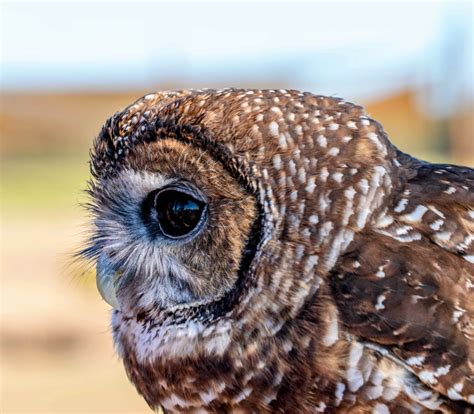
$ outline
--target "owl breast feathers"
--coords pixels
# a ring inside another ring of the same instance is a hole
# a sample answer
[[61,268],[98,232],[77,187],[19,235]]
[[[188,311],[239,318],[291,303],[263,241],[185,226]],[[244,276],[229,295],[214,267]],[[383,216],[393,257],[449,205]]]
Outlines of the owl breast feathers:
[[422,162],[397,150],[389,141],[380,124],[368,117],[362,108],[340,99],[284,90],[223,90],[166,92],[147,95],[107,121],[94,144],[91,156],[90,208],[94,216],[94,233],[82,254],[97,262],[97,284],[102,295],[114,308],[112,325],[115,343],[129,377],[150,406],[171,413],[317,413],[369,413],[472,412],[474,403],[474,169]]

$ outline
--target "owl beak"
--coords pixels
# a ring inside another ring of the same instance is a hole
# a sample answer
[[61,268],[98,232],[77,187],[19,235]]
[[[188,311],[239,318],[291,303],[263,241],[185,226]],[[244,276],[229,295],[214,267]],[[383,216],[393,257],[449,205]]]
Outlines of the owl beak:
[[105,254],[102,254],[97,262],[96,273],[96,282],[98,290],[104,300],[111,306],[115,309],[120,310],[120,307],[117,298],[116,294],[117,282],[121,273],[114,269],[110,261]]

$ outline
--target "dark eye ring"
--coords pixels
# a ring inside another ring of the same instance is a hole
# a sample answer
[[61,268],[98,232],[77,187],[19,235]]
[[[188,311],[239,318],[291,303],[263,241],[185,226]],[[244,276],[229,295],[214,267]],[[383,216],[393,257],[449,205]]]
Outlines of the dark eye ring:
[[149,194],[152,196],[151,200],[150,212],[157,222],[162,234],[167,237],[173,239],[180,239],[190,235],[201,228],[207,211],[207,204],[199,196],[192,194],[189,190],[178,187],[168,187]]

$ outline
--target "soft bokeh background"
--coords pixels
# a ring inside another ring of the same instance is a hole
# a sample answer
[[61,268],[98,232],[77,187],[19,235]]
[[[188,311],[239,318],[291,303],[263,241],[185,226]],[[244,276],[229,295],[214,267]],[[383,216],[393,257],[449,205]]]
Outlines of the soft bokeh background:
[[149,412],[128,382],[113,349],[109,328],[109,310],[95,291],[93,270],[85,273],[70,264],[70,255],[82,242],[87,214],[79,207],[88,174],[88,147],[106,118],[144,93],[160,89],[222,86],[293,88],[340,96],[366,106],[370,114],[382,123],[392,140],[403,150],[424,159],[474,165],[473,102],[473,7],[471,2],[380,3],[341,2],[150,3],[128,2],[30,3],[15,1],[1,4],[1,208],[1,381],[0,412]]

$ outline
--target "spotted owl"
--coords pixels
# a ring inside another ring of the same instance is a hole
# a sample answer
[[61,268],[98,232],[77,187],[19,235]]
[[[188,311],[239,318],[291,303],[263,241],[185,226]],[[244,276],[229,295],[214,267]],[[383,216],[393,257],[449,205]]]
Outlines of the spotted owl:
[[287,90],[226,89],[164,92],[147,95],[107,120],[91,150],[90,208],[93,218],[93,233],[82,254],[97,264],[97,286],[104,299],[114,308],[112,319],[113,340],[131,381],[153,410],[161,407],[167,413],[378,413],[473,412],[474,397],[474,169],[426,162],[407,156],[390,143],[381,125],[364,113],[363,108],[340,99]]

